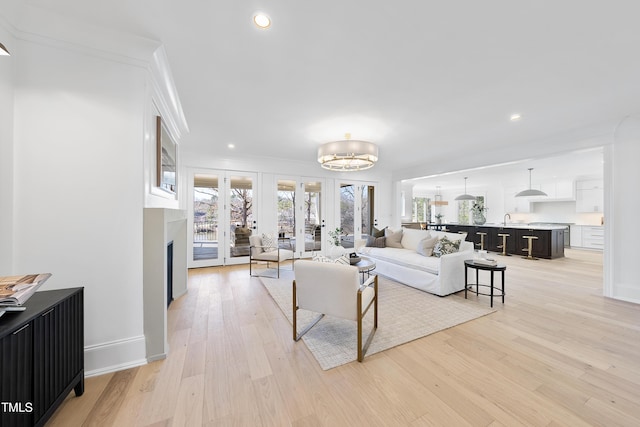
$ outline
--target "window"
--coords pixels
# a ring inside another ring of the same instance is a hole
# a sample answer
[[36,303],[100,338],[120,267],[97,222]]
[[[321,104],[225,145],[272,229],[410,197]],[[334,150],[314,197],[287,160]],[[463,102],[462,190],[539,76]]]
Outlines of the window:
[[469,201],[465,200],[463,201],[459,201],[458,204],[458,220],[459,224],[470,224],[470,205]]
[[412,218],[412,222],[420,222],[427,223],[431,217],[431,212],[430,199],[426,197],[414,197],[413,199]]

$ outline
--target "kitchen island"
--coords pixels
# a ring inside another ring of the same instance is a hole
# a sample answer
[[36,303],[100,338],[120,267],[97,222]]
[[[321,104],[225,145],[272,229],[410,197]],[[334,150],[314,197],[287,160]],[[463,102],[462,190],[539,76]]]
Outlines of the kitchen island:
[[443,228],[451,232],[467,232],[466,240],[475,243],[476,250],[480,248],[481,236],[477,233],[487,233],[484,237],[484,249],[491,252],[502,252],[502,248],[497,246],[502,245],[502,237],[498,234],[509,234],[506,243],[506,253],[514,255],[526,255],[528,240],[522,236],[537,236],[533,241],[532,257],[551,259],[564,257],[564,234],[566,230],[565,226],[517,224],[495,224],[488,223],[481,225],[443,224]]

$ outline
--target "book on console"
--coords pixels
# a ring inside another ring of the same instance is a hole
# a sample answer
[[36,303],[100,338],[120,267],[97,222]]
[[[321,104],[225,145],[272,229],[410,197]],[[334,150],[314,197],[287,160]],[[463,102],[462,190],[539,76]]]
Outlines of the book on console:
[[42,274],[37,274],[14,276],[6,276],[0,277],[0,310],[3,307],[20,306],[26,302],[36,291],[51,275],[50,273],[46,273]]
[[477,258],[473,260],[475,264],[491,266],[496,266],[497,264],[497,260],[489,258]]

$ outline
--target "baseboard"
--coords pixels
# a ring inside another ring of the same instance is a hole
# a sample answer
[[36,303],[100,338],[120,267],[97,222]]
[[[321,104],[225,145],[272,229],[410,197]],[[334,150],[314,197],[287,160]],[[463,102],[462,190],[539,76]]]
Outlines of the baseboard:
[[177,292],[173,294],[173,300],[175,300],[187,294],[188,290],[186,289],[185,289],[181,292]]
[[613,286],[612,298],[621,300],[633,303],[640,304],[640,287],[637,285],[627,285],[619,284]]
[[147,363],[145,344],[145,337],[142,335],[129,338],[85,347],[84,351],[85,365],[85,376],[88,377],[109,373],[143,365]]

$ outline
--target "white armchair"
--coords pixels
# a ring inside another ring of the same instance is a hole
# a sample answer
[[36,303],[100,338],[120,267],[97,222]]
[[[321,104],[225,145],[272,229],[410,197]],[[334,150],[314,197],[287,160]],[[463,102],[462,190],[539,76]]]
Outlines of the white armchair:
[[[357,321],[357,361],[362,361],[377,328],[378,308],[378,283],[377,276],[371,276],[365,283],[361,285],[359,272],[357,268],[349,265],[317,262],[306,260],[298,260],[296,264],[295,280],[293,282],[293,338],[296,342],[326,315]],[[321,314],[304,327],[303,331],[298,334],[297,329],[297,309],[305,309]],[[362,322],[365,315],[373,305],[373,327],[363,347],[362,341]]]
[[250,276],[254,276],[252,268],[253,264],[259,262],[266,262],[268,269],[271,263],[275,263],[276,265],[277,276],[279,279],[280,263],[287,260],[293,260],[294,254],[292,250],[284,249],[279,247],[276,239],[275,243],[263,244],[269,242],[263,242],[262,236],[258,235],[253,235],[249,237],[250,272]]

